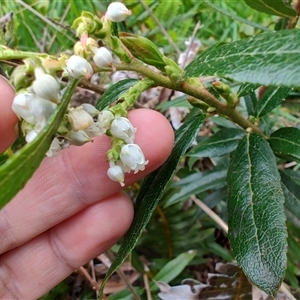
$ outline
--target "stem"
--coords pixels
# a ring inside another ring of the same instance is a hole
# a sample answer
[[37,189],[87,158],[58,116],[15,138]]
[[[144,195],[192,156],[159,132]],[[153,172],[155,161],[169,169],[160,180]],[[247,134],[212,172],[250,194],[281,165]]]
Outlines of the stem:
[[260,129],[254,125],[248,120],[238,111],[234,108],[230,107],[226,104],[222,103],[205,89],[201,85],[197,86],[192,85],[186,80],[175,82],[172,81],[167,77],[150,69],[136,60],[133,60],[130,64],[124,63],[116,64],[115,67],[118,70],[127,70],[134,71],[143,75],[151,79],[158,85],[174,90],[179,91],[196,98],[207,103],[208,105],[216,108],[216,113],[226,116],[243,128],[250,131],[258,133],[265,137],[266,137]]

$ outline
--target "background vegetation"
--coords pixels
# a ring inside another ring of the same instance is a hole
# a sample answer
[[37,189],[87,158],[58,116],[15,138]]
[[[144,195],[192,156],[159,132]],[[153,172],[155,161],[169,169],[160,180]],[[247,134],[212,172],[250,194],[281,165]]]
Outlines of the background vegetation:
[[[107,284],[105,293],[112,293],[107,299],[132,299],[134,293],[145,299],[158,299],[158,287],[153,281],[159,281],[175,286],[184,283],[192,286],[198,284],[194,280],[204,283],[210,281],[211,287],[206,289],[197,299],[217,299],[218,293],[224,292],[221,287],[222,282],[228,285],[236,277],[244,277],[243,299],[252,299],[252,289],[245,276],[234,264],[224,265],[233,261],[226,232],[227,210],[226,176],[229,164],[230,152],[234,150],[242,136],[236,127],[226,119],[212,115],[205,123],[199,133],[193,146],[181,161],[175,177],[168,186],[161,201],[131,255]],[[239,40],[263,32],[259,26],[252,27],[250,21],[273,30],[279,25],[279,17],[257,12],[246,5],[245,1],[220,1],[184,0],[152,1],[151,0],[123,1],[133,14],[120,25],[121,30],[145,36],[155,43],[165,55],[176,60],[189,48],[187,43],[193,36],[195,40],[195,55],[217,44]],[[45,1],[2,0],[0,15],[4,15],[11,11],[14,13],[14,30],[8,33],[9,45],[25,51],[44,52],[51,54],[71,53],[76,37],[71,26],[74,19],[80,16],[82,10],[86,10],[100,16],[104,14],[109,1],[63,1],[59,0]],[[117,244],[109,252],[96,258],[43,297],[43,299],[87,299],[96,298],[96,290],[107,269],[107,262],[113,258],[118,248]],[[185,96],[179,93],[157,88],[142,97],[137,107],[143,106],[158,110],[167,116],[175,128],[185,117],[190,118],[193,111]],[[283,126],[293,126],[299,128],[299,91],[293,90],[284,103],[262,119],[262,126],[270,132]],[[288,222],[288,264],[285,281],[291,288],[296,297],[300,297],[299,272],[300,257],[299,230],[295,223]],[[113,83],[112,74],[100,74],[98,79],[99,89],[92,91],[79,89],[73,101],[95,102]],[[216,139],[226,136],[232,150],[222,154],[220,148],[212,149],[213,140],[207,138],[216,133]],[[282,158],[278,162],[281,169],[297,171],[300,165]],[[140,182],[128,189],[134,200],[140,187]],[[241,112],[247,114],[246,98],[241,97]],[[206,77],[202,79],[210,86],[217,77]],[[236,93],[240,86],[235,82],[227,82]],[[237,299],[235,290],[231,291],[224,289],[233,297],[225,299]],[[181,299],[193,299],[191,295],[186,294]],[[13,69],[4,64],[5,70],[9,73]],[[124,77],[131,78],[133,74],[125,73]],[[243,23],[236,16],[249,21]],[[293,175],[298,183],[299,176]],[[215,213],[221,219],[214,219]],[[198,23],[200,27],[195,31]],[[218,273],[220,277],[213,277]]]

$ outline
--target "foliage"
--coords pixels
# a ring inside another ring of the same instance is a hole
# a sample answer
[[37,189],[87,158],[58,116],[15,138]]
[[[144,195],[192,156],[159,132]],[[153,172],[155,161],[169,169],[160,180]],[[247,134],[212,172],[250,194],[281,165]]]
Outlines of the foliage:
[[[300,217],[300,177],[298,169],[300,164],[299,93],[300,30],[297,26],[300,2],[296,1],[295,7],[284,1],[221,1],[216,4],[210,0],[146,1],[123,1],[133,12],[124,22],[112,25],[114,35],[101,39],[122,60],[114,65],[115,71],[133,71],[151,80],[146,83],[137,76],[110,85],[95,104],[100,111],[120,100],[136,101],[145,89],[161,86],[174,92],[167,103],[160,103],[153,108],[171,116],[170,120],[174,126],[173,113],[179,115],[181,126],[176,131],[176,139],[172,153],[164,165],[146,177],[136,191],[134,187],[128,190],[135,198],[135,216],[130,229],[118,246],[118,252],[102,283],[102,288],[111,275],[119,268],[132,251],[153,263],[146,275],[151,281],[150,289],[157,300],[157,288],[154,282],[158,280],[175,285],[185,278],[195,276],[194,269],[208,263],[208,258],[228,262],[236,260],[239,267],[239,277],[247,276],[244,288],[249,288],[249,281],[274,298],[285,280],[295,291],[300,291],[298,280],[300,259],[299,237]],[[2,15],[14,11],[15,27],[6,26],[1,41],[6,41],[10,48],[0,47],[0,59],[7,74],[11,75],[13,70],[8,61],[18,65],[24,59],[34,55],[54,58],[61,54],[70,55],[77,38],[72,23],[85,10],[100,17],[104,15],[108,3],[104,1],[85,1],[85,6],[74,1],[54,1],[42,2],[4,1]],[[0,207],[4,206],[22,187],[38,166],[50,144],[50,139],[59,126],[70,95],[66,92],[63,101],[36,142],[26,145],[11,158],[7,151],[0,156],[0,186],[8,192],[0,194]],[[124,290],[108,297],[110,299],[131,299],[131,292]],[[187,65],[180,62],[179,54],[195,54]],[[138,284],[132,289],[135,296],[144,299],[145,293]],[[220,222],[213,218],[215,211],[228,226],[228,237]],[[144,267],[139,257],[132,263],[142,274]],[[215,235],[220,234],[219,225],[223,230],[227,241],[219,242]],[[209,211],[197,207],[195,199],[201,199]],[[181,114],[178,106],[185,109],[186,115]],[[194,31],[197,21],[203,26]],[[183,43],[192,36],[188,47]],[[19,172],[17,166],[23,167],[26,172]],[[88,89],[100,91],[84,83]],[[132,56],[129,63],[127,50]],[[231,252],[226,246],[229,239]],[[101,34],[92,32],[95,38]],[[19,176],[15,185],[15,174]],[[37,16],[41,22],[34,22]]]

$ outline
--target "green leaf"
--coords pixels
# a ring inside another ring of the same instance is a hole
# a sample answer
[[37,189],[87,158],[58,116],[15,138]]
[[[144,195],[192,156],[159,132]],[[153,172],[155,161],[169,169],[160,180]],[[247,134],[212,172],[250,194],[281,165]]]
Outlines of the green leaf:
[[272,85],[278,86],[279,85],[292,87],[295,86],[300,86],[300,79],[298,75],[300,71],[300,66],[298,63],[300,60],[300,29],[294,29],[290,30],[283,30],[276,32],[267,32],[254,37],[245,39],[214,47],[203,52],[185,68],[184,78],[208,75],[214,75],[223,77],[242,82],[265,85],[267,86]]
[[252,92],[251,94],[244,96],[244,99],[248,114],[251,116],[253,116],[255,113],[255,108],[257,104],[258,100],[256,95],[255,92]]
[[69,83],[64,95],[61,103],[49,120],[47,125],[41,132],[36,139],[35,139],[30,143],[26,144],[22,149],[15,153],[13,157],[5,162],[0,168],[0,209],[6,205],[24,186],[39,166],[49,148],[53,138],[53,136],[56,132],[59,126],[67,108],[72,94],[76,86],[78,81],[74,79]]
[[300,228],[300,182],[299,177],[294,176],[296,172],[289,171],[291,172],[283,171],[281,172],[280,173],[282,182],[281,184],[285,199],[285,210],[288,220],[293,223],[293,224],[299,228]]
[[270,137],[269,142],[273,151],[275,155],[281,158],[282,158],[300,163],[300,131],[298,128],[292,127],[284,127],[272,133]]
[[204,4],[205,3],[214,9],[232,19],[237,21],[242,22],[252,27],[260,29],[264,31],[269,31],[270,29],[259,24],[246,19],[242,18],[241,17],[231,13],[229,11],[225,10],[218,6],[217,6],[210,1],[208,0],[204,0]]
[[96,108],[101,111],[102,110],[107,106],[113,102],[119,99],[119,97],[131,87],[135,85],[138,81],[137,79],[124,79],[126,80],[122,80],[108,88],[102,96],[100,97],[95,105]]
[[[102,283],[100,291],[103,291],[103,288],[106,282],[111,275],[122,263],[136,244],[141,233],[148,223],[152,214],[159,202],[168,183],[172,178],[176,170],[178,164],[180,160],[194,140],[205,119],[205,115],[197,115],[186,122],[176,131],[175,144],[171,154],[166,162],[158,169],[146,177],[136,201],[134,219],[130,228],[126,234],[121,244],[120,248],[114,261],[108,271]],[[102,292],[100,292],[99,299],[102,297]]]
[[247,5],[256,10],[267,14],[290,18],[291,17],[296,17],[296,12],[295,10],[291,8],[286,6],[282,0],[244,0]]
[[220,170],[222,171],[202,172],[198,172],[188,176],[181,180],[175,183],[170,186],[174,189],[181,189],[169,198],[168,199],[163,207],[167,207],[173,205],[183,200],[187,199],[192,195],[201,193],[210,189],[217,189],[225,186],[225,182],[226,178],[227,170]]
[[255,91],[260,85],[259,84],[255,84],[249,83],[245,82],[247,83],[244,83],[240,86],[238,91],[237,94],[238,97],[242,97],[246,95],[248,95]]
[[291,89],[287,87],[277,86],[278,87],[273,87],[269,86],[261,98],[257,103],[254,116],[258,117],[258,118],[263,116],[274,109],[275,108],[283,102],[288,95]]
[[280,286],[284,276],[286,265],[286,250],[287,244],[286,239],[287,235],[285,223],[284,206],[284,197],[281,189],[279,171],[278,173],[275,157],[267,141],[260,135],[253,133],[245,136],[240,143],[232,157],[228,173],[227,183],[228,185],[228,214],[229,238],[234,256],[246,275],[247,275],[251,282],[270,295],[275,295],[277,290]]
[[[192,250],[189,251],[184,253],[182,253],[179,255],[174,259],[169,262],[155,275],[153,279],[156,281],[162,281],[166,283],[168,283],[177,277],[185,268],[189,263],[195,256],[197,252],[198,251]],[[151,288],[152,292],[153,291],[157,290],[159,288],[155,285],[154,284]]]
[[218,130],[219,131],[198,144],[192,151],[188,153],[188,156],[195,157],[215,157],[224,155],[230,153],[235,150],[240,141],[244,135],[245,131],[241,129],[235,128],[226,128]]

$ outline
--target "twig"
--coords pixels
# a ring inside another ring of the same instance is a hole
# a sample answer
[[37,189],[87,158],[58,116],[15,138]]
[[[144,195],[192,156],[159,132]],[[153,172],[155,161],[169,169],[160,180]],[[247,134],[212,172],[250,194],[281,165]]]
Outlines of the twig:
[[100,287],[97,282],[97,281],[92,278],[85,268],[81,266],[78,270],[83,274],[90,283],[92,285],[93,289],[98,290],[100,289]]
[[199,207],[215,222],[219,225],[226,234],[228,234],[228,225],[214,212],[205,204],[200,200],[193,195],[194,196],[191,196],[192,201]]
[[146,271],[143,275],[143,279],[146,293],[147,299],[148,300],[152,300],[152,297],[149,285],[148,277]]
[[171,38],[167,32],[156,17],[153,13],[152,11],[144,1],[145,0],[139,0],[139,1],[147,11],[152,18],[155,22],[163,34],[169,42],[173,47],[179,56],[181,53],[181,51],[180,50]]

